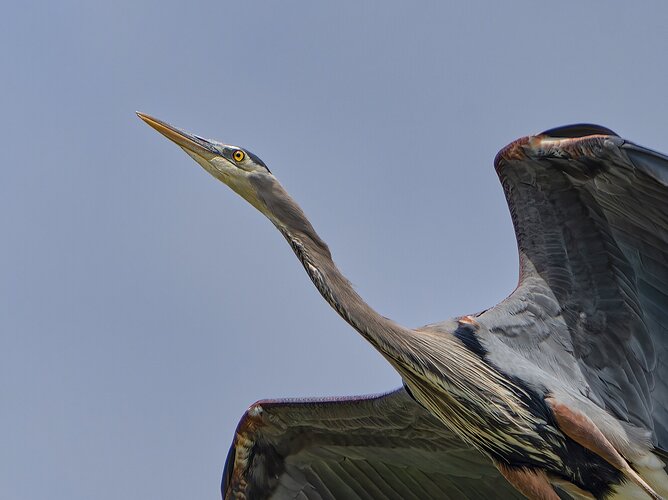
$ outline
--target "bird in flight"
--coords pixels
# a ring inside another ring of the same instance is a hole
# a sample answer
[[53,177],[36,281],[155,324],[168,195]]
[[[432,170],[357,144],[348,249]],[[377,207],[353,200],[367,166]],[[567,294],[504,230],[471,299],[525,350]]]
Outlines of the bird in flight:
[[222,482],[222,497],[238,499],[428,499],[528,498],[533,499],[668,499],[668,157],[623,139],[607,128],[591,124],[568,125],[516,140],[498,152],[494,164],[508,203],[518,243],[521,276],[517,287],[506,299],[491,309],[416,328],[406,328],[377,313],[356,292],[334,263],[328,246],[262,160],[247,149],[201,138],[139,112],[142,120],[182,148],[194,160],[265,215],[284,236],[322,297],[393,366],[403,379],[403,387],[382,395],[325,399],[265,400],[252,404],[240,420],[226,462]]

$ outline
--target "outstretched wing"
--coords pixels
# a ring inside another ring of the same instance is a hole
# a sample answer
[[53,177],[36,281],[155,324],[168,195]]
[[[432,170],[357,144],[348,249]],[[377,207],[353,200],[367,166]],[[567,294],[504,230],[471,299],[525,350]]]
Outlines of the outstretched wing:
[[[654,444],[668,450],[668,157],[623,140],[607,129],[590,124],[553,129],[541,135],[521,139],[504,148],[496,158],[495,165],[506,195],[515,229],[520,257],[520,282],[513,294],[496,307],[481,314],[478,319],[492,334],[490,338],[503,344],[623,420],[653,431]],[[507,356],[500,355],[496,362],[512,374],[515,369]]]
[[456,438],[422,408],[402,388],[380,396],[319,400],[289,400],[261,401],[251,406],[240,421],[225,466],[222,485],[223,498],[326,499],[443,499],[522,498],[500,475],[488,459]]

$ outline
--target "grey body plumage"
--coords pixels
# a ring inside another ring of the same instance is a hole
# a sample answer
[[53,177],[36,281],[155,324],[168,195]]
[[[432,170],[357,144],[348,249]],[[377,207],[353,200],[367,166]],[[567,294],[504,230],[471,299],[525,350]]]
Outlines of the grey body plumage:
[[[521,493],[530,498],[555,499],[560,495],[578,498],[661,498],[668,493],[668,480],[662,460],[668,447],[668,243],[668,158],[623,140],[607,128],[586,124],[559,128],[513,142],[498,154],[495,164],[511,210],[520,256],[520,284],[504,302],[482,313],[414,329],[404,328],[369,308],[337,268],[328,249],[301,210],[258,157],[245,150],[188,134],[140,113],[142,119],[183,148],[197,162],[267,216],[288,241],[322,297],[399,371],[407,387],[382,396],[325,401],[264,401],[251,406],[239,424],[222,479],[224,498],[474,498],[501,493],[505,499]],[[456,467],[466,462],[461,451],[469,448],[468,467]]]

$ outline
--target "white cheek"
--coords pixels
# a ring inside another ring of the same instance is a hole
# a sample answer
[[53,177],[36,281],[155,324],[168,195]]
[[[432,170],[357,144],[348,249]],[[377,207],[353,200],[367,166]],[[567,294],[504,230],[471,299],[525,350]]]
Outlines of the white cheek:
[[215,177],[220,179],[224,181],[222,174],[222,165],[218,162],[216,158],[209,160],[187,149],[182,147],[183,150],[193,159],[208,172]]
[[205,168],[213,175],[222,181],[227,184],[231,180],[238,176],[237,169],[228,162],[220,158],[213,158],[209,163],[209,165]]
[[210,165],[218,171],[223,172],[228,172],[233,171],[234,167],[230,165],[230,163],[220,157],[216,157],[210,160]]

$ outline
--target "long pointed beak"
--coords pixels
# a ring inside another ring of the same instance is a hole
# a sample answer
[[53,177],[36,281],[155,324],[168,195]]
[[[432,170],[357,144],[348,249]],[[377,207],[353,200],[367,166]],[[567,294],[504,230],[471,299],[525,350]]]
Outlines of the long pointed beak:
[[205,139],[176,128],[162,121],[140,112],[136,112],[139,118],[160,133],[184,149],[208,160],[215,156],[219,156],[220,152],[216,150],[213,144]]

